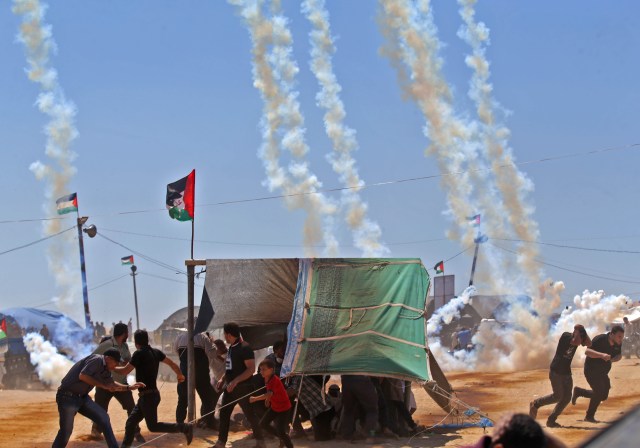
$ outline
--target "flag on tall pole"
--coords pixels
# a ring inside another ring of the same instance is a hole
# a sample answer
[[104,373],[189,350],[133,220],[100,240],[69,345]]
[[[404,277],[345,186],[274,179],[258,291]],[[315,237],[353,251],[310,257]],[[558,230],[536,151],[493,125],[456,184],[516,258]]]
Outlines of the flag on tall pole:
[[133,255],[129,255],[131,256],[122,257],[121,260],[121,265],[133,265],[134,263],[134,259]]
[[167,185],[166,206],[169,211],[169,215],[172,219],[176,219],[180,221],[191,221],[192,226],[191,247],[191,259],[193,259],[194,227],[195,191],[195,168],[189,175],[177,181]]
[[176,219],[180,221],[188,221],[194,219],[195,187],[195,168],[189,175],[177,181],[167,185],[166,206],[172,219]]
[[474,227],[479,227],[481,222],[481,216],[482,215],[478,214],[473,216],[467,218],[467,220],[470,222],[468,223]]
[[62,197],[56,200],[56,208],[59,215],[68,213],[76,211],[77,213],[78,209],[77,193],[73,193]]
[[443,274],[444,272],[444,261],[439,261],[434,267],[436,274]]

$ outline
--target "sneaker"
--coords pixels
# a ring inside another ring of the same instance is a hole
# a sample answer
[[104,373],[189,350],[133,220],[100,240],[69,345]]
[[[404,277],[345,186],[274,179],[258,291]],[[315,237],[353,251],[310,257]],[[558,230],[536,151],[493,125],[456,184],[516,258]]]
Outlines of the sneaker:
[[562,426],[555,421],[557,420],[547,420],[546,425],[549,428],[558,428]]
[[218,440],[213,446],[212,448],[225,448],[226,446],[226,442],[225,442]]
[[531,401],[529,407],[529,415],[532,419],[536,419],[538,410],[538,408],[535,404],[535,401]]
[[584,421],[592,423],[599,423],[599,421],[595,419],[596,418],[590,416],[586,416],[584,420]]
[[134,435],[134,439],[139,443],[146,443],[146,439],[144,438],[140,432],[138,432]]
[[574,387],[573,390],[571,401],[572,405],[575,405],[577,401],[577,398],[580,396],[577,387]]
[[190,445],[192,441],[193,437],[193,424],[191,423],[187,423],[185,424],[184,433],[187,443],[187,445]]

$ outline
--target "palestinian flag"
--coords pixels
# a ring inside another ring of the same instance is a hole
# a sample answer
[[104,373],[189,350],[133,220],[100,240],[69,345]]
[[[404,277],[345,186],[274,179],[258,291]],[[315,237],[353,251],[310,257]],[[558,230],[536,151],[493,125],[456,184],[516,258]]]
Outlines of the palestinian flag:
[[7,331],[6,318],[3,318],[1,322],[0,320],[0,340],[7,338]]
[[121,260],[121,264],[124,265],[133,265],[134,263],[134,259],[133,255],[129,255],[131,256],[122,257]]
[[73,193],[71,194],[60,198],[56,201],[57,213],[60,214],[64,214],[76,211],[78,211],[77,193]]
[[444,272],[444,263],[443,261],[439,261],[434,267],[435,273],[438,274],[443,274]]
[[195,185],[195,169],[187,176],[177,181],[167,185],[166,205],[171,218],[181,221],[188,221],[194,219]]
[[469,217],[467,217],[467,219],[470,225],[471,225],[474,227],[479,227],[481,222],[481,215],[479,214]]

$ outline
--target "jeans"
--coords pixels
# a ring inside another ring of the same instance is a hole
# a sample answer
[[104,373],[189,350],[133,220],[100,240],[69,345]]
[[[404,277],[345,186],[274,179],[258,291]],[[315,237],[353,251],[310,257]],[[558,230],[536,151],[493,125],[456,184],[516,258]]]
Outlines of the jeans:
[[586,417],[591,418],[595,418],[596,411],[601,402],[607,400],[610,388],[611,389],[610,380],[607,374],[598,373],[594,374],[590,374],[584,373],[587,380],[593,391],[585,390],[581,395],[590,398],[589,406],[586,413]]
[[[112,392],[99,388],[95,392],[95,403],[108,412],[108,407],[112,398],[115,398],[126,412],[128,416],[132,411],[135,405],[135,402],[131,391]],[[96,423],[94,423],[92,427],[92,431],[99,431]],[[140,431],[139,425],[136,429],[136,433],[137,435]]]
[[557,403],[553,411],[548,417],[548,421],[555,421],[571,400],[573,386],[572,375],[570,374],[560,374],[550,370],[549,377],[553,393],[534,400],[534,406],[537,408],[550,404]]
[[[214,426],[214,415],[215,407],[221,394],[215,391],[211,383],[208,362],[205,366],[206,370],[199,369],[196,361],[195,384],[195,388],[201,400],[200,416],[207,416],[202,418],[207,426],[211,428]],[[176,408],[176,422],[181,423],[185,421],[187,415],[188,401],[188,397],[187,380],[181,383],[178,383],[177,388],[178,400]],[[186,378],[188,375],[188,368],[181,362],[180,369]]]
[[[277,412],[269,408],[264,415],[261,421],[261,427],[270,433],[278,437],[282,442],[286,448],[293,448],[292,442],[288,434],[289,420],[291,415],[289,411]],[[275,428],[270,425],[271,421],[275,421]]]
[[262,432],[259,421],[253,411],[253,409],[249,402],[248,395],[254,391],[253,384],[249,381],[245,381],[240,383],[234,388],[232,392],[225,391],[222,398],[220,413],[219,434],[217,439],[223,443],[227,441],[231,415],[236,403],[224,406],[235,401],[242,397],[238,402],[251,425],[254,436],[256,440],[263,440]]
[[341,435],[347,440],[351,439],[355,430],[356,413],[358,412],[358,406],[360,406],[365,416],[364,421],[364,428],[368,436],[372,436],[375,432],[376,426],[378,419],[378,397],[375,387],[368,376],[341,375],[343,391],[342,399],[343,401],[343,413],[341,425]]
[[107,445],[111,448],[117,448],[118,444],[112,429],[109,417],[106,411],[99,406],[87,395],[83,396],[68,394],[59,390],[56,396],[56,402],[58,407],[60,428],[51,448],[59,448],[66,447],[73,431],[73,427],[75,416],[78,413],[88,418],[97,424],[103,432]]
[[157,391],[148,391],[140,396],[138,402],[129,416],[125,425],[125,434],[122,446],[126,447],[130,446],[133,441],[135,430],[139,423],[144,419],[150,432],[174,433],[185,432],[186,426],[182,423],[170,423],[158,422],[157,408],[161,400],[160,393]]

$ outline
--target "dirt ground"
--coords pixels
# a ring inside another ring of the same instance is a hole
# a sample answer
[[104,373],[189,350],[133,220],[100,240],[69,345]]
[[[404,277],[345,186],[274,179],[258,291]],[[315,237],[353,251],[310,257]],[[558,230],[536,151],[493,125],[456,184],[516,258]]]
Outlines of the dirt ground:
[[[551,392],[547,370],[532,370],[512,373],[446,373],[460,400],[478,409],[495,421],[509,411],[528,412],[528,404],[531,399]],[[0,445],[14,447],[50,447],[58,429],[58,418],[54,391],[0,390]],[[588,402],[582,397],[575,406],[569,405],[557,421],[564,427],[547,430],[569,445],[575,447],[640,403],[640,360],[633,358],[623,360],[615,364],[610,375],[612,386],[609,399],[601,404],[596,416],[603,423],[593,424],[582,421]],[[484,433],[482,428],[432,429],[412,438],[391,439],[381,438],[376,446],[387,447],[456,447],[474,442]],[[415,393],[419,409],[413,417],[417,422],[428,427],[442,423],[458,423],[438,407],[422,389],[416,388]],[[91,421],[79,415],[75,419],[74,431],[68,446],[74,448],[87,448],[105,446],[104,442],[88,441]],[[170,422],[174,415],[176,400],[175,383],[166,382],[161,389],[162,400],[159,410],[159,417]],[[180,434],[161,435],[149,433],[143,422],[142,431],[148,442],[159,436],[144,447],[172,447],[187,446],[184,437]],[[114,400],[110,407],[110,414],[116,437],[122,439],[126,414]],[[211,447],[217,439],[216,431],[196,429],[191,448]],[[314,442],[310,435],[308,440],[294,439],[295,447],[319,447],[342,448],[358,446],[344,441]],[[254,447],[254,442],[246,431],[230,433],[229,441],[234,447],[243,448]],[[588,387],[580,367],[573,370],[574,385]],[[540,408],[538,420],[543,426],[552,407]],[[269,448],[278,448],[278,440],[266,440]]]

